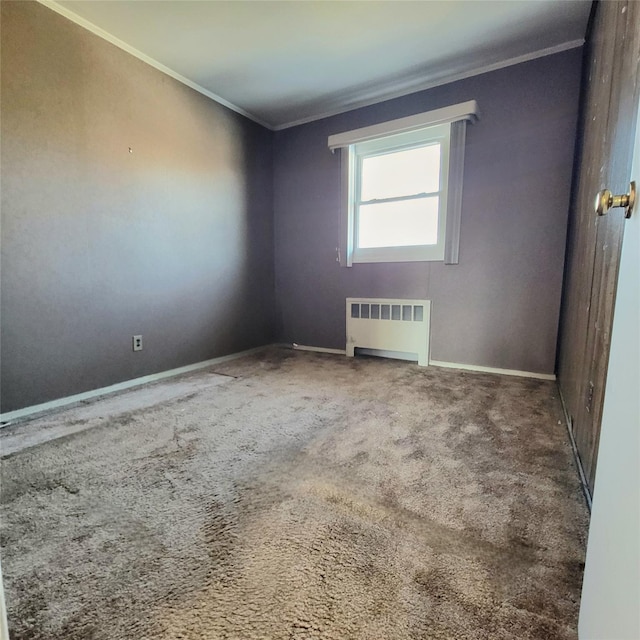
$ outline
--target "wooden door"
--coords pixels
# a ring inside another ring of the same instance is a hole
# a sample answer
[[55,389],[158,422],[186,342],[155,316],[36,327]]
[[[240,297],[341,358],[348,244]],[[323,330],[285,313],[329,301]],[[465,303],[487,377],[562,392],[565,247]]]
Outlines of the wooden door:
[[[580,640],[600,640],[604,638],[640,638],[640,618],[638,607],[640,600],[640,475],[640,405],[638,401],[638,382],[640,378],[640,291],[638,286],[640,259],[640,216],[636,211],[625,225],[612,335],[611,349],[603,412],[597,476],[589,534],[578,630]],[[637,119],[632,177],[640,183],[640,123]]]
[[593,202],[598,191],[607,187],[617,194],[628,193],[639,88],[640,42],[640,2],[632,0],[612,2],[600,2],[595,7],[586,44],[581,116],[578,133],[577,161],[568,240],[558,368],[559,385],[587,482],[592,491],[594,483],[621,245],[625,222],[623,209],[612,209],[606,216],[596,217]]

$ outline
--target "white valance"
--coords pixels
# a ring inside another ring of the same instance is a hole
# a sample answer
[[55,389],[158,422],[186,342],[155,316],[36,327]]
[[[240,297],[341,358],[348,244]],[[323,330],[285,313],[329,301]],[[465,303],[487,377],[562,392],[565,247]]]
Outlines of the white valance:
[[369,140],[405,132],[414,131],[441,124],[464,120],[474,122],[479,119],[479,110],[477,101],[473,100],[398,119],[329,136],[328,145],[331,151]]

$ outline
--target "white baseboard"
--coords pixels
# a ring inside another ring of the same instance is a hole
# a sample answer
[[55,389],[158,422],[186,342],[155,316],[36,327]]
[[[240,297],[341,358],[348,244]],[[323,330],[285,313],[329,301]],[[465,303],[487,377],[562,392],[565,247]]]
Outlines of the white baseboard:
[[346,350],[342,349],[338,349],[318,347],[302,345],[296,344],[298,343],[294,343],[290,346],[295,350],[306,351],[322,353],[326,353],[342,355],[346,355]]
[[[555,374],[548,374],[490,367],[475,365],[429,360],[429,365],[431,366],[487,373],[506,375],[552,381],[556,380]],[[357,351],[366,355],[380,356],[416,362],[418,357],[414,354],[408,354],[388,351],[367,349],[362,348]],[[282,344],[281,346],[293,348],[295,350],[342,355],[346,355],[346,350],[311,346],[293,343],[292,345],[286,344]]]
[[478,372],[489,373],[546,380],[552,381],[556,380],[555,374],[547,374],[531,372],[474,365],[430,360],[428,365],[439,367],[472,371]]
[[247,350],[172,369],[125,381],[101,388],[85,392],[5,413],[0,414],[0,427],[5,426],[12,421],[33,415],[38,413],[42,413],[76,403],[92,399],[167,378],[191,372],[258,352],[266,349],[268,345]]

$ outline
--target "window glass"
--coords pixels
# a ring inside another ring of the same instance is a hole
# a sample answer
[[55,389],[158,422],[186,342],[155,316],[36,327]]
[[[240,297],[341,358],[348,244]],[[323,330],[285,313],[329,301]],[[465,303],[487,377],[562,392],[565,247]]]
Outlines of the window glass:
[[366,157],[362,159],[360,200],[364,202],[376,199],[382,199],[426,193],[438,192],[440,185],[440,168],[441,146],[438,142],[425,146]]
[[416,199],[361,205],[359,209],[358,222],[358,247],[363,248],[411,246],[418,245],[435,245],[438,241],[438,214],[439,196],[433,196]]

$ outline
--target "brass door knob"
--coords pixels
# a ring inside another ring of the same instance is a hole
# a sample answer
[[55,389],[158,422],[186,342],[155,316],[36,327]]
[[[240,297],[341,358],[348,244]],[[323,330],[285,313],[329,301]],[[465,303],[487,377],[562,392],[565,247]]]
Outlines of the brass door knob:
[[621,195],[613,195],[609,189],[601,190],[597,195],[595,201],[595,210],[598,216],[602,216],[608,213],[611,208],[616,208],[621,207],[625,209],[625,218],[630,218],[635,203],[636,195],[636,185],[634,180],[630,184],[629,193]]

